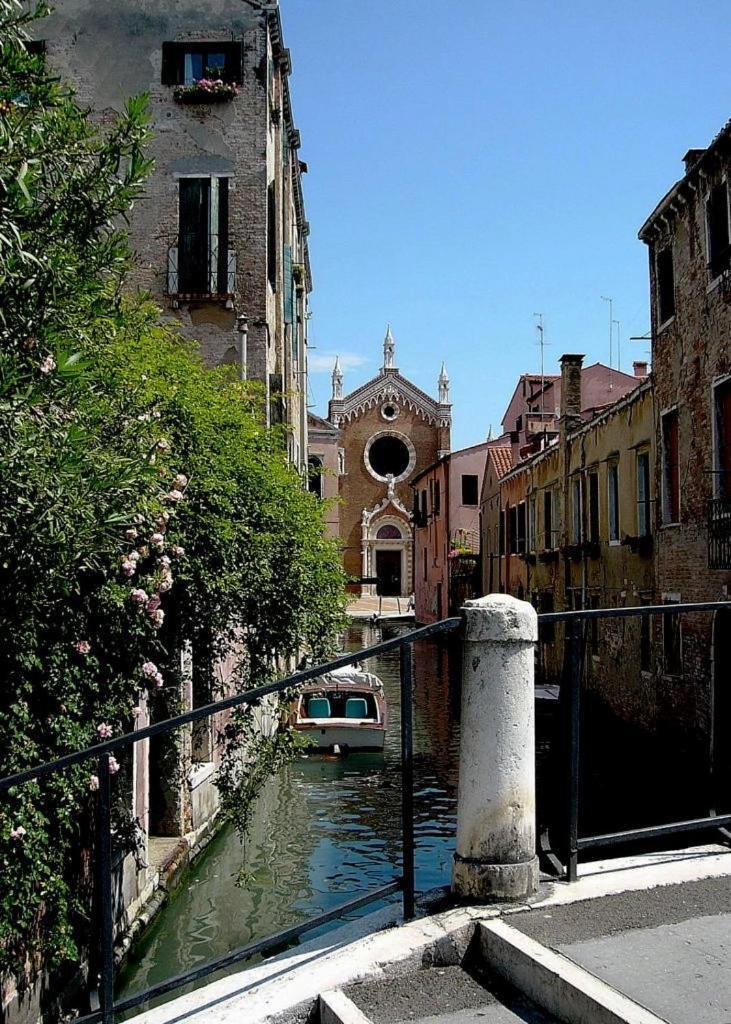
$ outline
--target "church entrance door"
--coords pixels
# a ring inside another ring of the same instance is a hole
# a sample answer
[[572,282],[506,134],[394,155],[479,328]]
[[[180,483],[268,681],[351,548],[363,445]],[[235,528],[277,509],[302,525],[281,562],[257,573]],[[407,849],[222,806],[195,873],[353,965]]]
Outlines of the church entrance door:
[[400,550],[378,550],[375,552],[376,558],[376,575],[378,579],[377,592],[379,596],[401,596],[401,570],[402,556]]

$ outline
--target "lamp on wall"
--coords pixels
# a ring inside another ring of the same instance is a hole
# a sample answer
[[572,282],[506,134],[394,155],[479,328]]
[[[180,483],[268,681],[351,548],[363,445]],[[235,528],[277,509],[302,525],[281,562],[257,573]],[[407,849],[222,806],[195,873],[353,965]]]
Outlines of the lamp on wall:
[[240,314],[237,318],[237,330],[239,338],[239,353],[240,379],[243,381],[247,379],[247,356],[248,334],[248,317],[244,314]]

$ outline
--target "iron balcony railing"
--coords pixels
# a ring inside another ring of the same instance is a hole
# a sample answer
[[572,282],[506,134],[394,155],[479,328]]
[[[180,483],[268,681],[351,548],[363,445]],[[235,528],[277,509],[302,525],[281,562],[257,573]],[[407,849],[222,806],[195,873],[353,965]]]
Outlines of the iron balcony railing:
[[731,569],[731,497],[719,497],[710,500],[708,508],[708,563],[710,569]]
[[[96,860],[95,906],[97,910],[98,968],[90,971],[90,1013],[76,1019],[76,1024],[113,1024],[115,1016],[229,966],[289,944],[302,935],[365,906],[400,892],[402,896],[404,920],[412,920],[415,910],[413,759],[413,643],[426,638],[453,633],[461,627],[461,618],[450,618],[296,673],[286,678],[184,713],[169,719],[0,779],[0,795],[17,786],[44,778],[69,767],[88,761],[96,761],[98,781],[95,848]],[[402,847],[401,873],[394,876],[390,882],[292,927],[232,951],[221,957],[118,1001],[114,997],[114,908],[110,757],[141,742],[204,720],[220,712],[256,703],[269,695],[286,693],[323,674],[396,649],[400,652],[401,761],[402,797],[401,805]]]
[[167,263],[166,291],[169,296],[197,298],[232,297],[236,290],[237,251],[228,247],[228,239],[213,233],[189,232],[178,235],[168,250]]

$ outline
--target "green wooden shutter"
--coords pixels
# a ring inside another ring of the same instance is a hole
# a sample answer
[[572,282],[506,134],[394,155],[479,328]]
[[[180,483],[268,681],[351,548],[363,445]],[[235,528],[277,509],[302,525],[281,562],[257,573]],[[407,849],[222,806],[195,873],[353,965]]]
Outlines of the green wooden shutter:
[[283,271],[284,293],[284,322],[289,324],[293,323],[293,288],[292,265],[292,250],[290,245],[283,246]]

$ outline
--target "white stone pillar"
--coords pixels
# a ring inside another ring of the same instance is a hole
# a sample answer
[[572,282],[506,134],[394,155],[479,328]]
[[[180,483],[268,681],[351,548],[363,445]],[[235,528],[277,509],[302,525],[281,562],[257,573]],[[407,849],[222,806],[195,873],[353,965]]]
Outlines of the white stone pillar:
[[537,615],[532,605],[503,594],[495,594],[465,603],[465,630],[462,683],[462,709],[458,801],[457,844],[453,872],[453,889],[459,897],[483,899],[522,900],[537,889],[539,871],[536,853],[535,798],[534,646],[537,640]]

